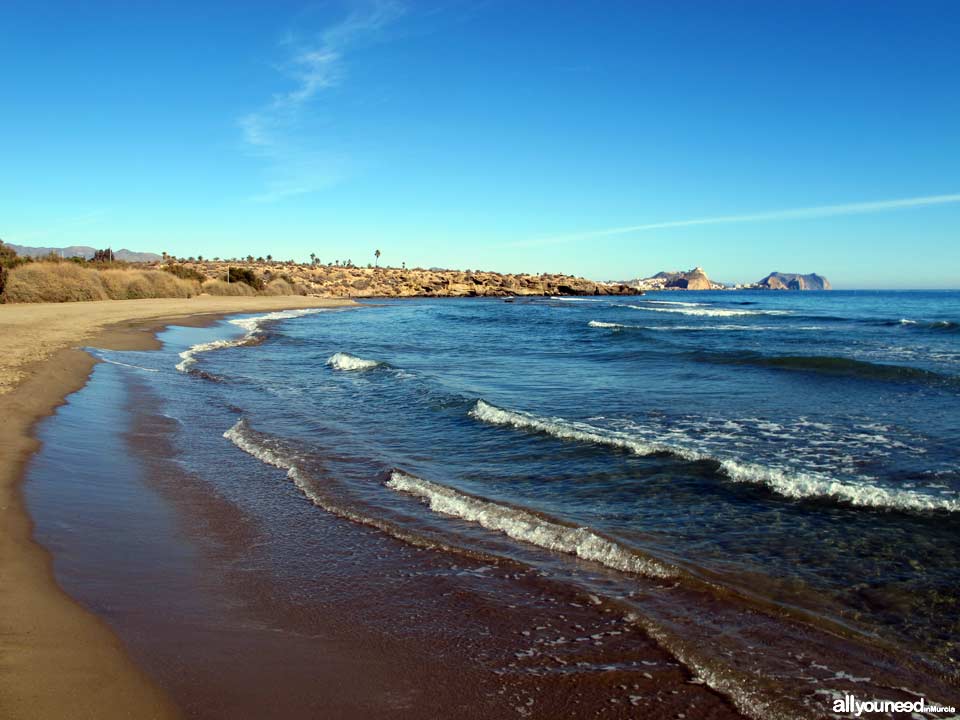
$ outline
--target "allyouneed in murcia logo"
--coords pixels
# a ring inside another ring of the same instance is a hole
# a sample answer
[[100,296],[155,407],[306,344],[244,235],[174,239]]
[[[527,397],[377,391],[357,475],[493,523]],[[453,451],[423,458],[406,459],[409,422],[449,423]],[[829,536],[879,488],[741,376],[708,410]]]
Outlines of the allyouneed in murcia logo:
[[926,700],[922,698],[915,701],[872,700],[864,701],[857,700],[855,696],[847,694],[842,698],[834,699],[833,709],[834,713],[846,713],[858,717],[866,713],[910,712],[915,713],[956,713],[954,706],[944,706],[933,704],[927,704]]

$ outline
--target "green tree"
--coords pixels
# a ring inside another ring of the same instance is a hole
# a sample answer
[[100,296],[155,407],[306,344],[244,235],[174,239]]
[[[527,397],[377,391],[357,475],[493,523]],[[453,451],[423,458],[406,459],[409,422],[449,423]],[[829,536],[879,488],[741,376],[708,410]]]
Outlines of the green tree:
[[375,256],[375,266],[378,267],[378,262],[381,255],[381,251],[378,249],[376,249],[374,254]]

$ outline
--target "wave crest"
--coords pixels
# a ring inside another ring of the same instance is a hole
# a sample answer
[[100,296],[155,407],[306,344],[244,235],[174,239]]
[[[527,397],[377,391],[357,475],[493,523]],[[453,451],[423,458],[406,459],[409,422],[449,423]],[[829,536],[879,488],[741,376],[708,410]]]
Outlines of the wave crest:
[[196,355],[215,350],[231,347],[238,347],[255,343],[263,330],[263,324],[268,322],[296,317],[325,311],[325,308],[306,308],[273,312],[253,317],[232,319],[230,323],[246,330],[246,334],[242,338],[227,340],[218,340],[194,345],[179,354],[181,361],[174,367],[181,372],[190,372],[192,366],[197,362]]
[[720,317],[769,315],[773,316],[790,315],[790,311],[782,310],[739,310],[719,308],[693,307],[656,307],[627,304],[626,307],[636,310],[666,313],[681,314],[691,316]]
[[473,418],[487,423],[543,433],[559,439],[581,442],[620,449],[641,456],[667,454],[692,462],[703,461],[712,462],[725,477],[734,482],[762,485],[782,496],[794,499],[830,499],[858,507],[912,511],[937,511],[960,512],[960,500],[904,489],[886,488],[863,482],[836,479],[816,472],[802,472],[733,459],[718,458],[696,450],[670,443],[644,441],[620,432],[598,428],[587,424],[568,421],[560,418],[544,418],[528,413],[502,409],[479,399],[468,414]]
[[381,362],[362,358],[342,352],[337,352],[328,359],[326,364],[335,370],[344,371],[360,371],[369,370],[381,366]]
[[538,513],[460,492],[452,488],[409,475],[395,470],[385,484],[391,489],[417,497],[426,503],[432,511],[474,522],[488,529],[501,532],[511,538],[601,564],[619,571],[659,578],[675,577],[675,570],[656,560],[646,557],[631,549],[586,527],[571,526]]

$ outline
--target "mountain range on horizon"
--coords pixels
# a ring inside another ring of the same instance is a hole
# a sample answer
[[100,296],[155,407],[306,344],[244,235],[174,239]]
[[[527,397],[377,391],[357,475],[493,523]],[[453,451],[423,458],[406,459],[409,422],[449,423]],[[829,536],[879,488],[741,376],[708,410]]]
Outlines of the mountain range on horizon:
[[[82,257],[87,260],[93,258],[97,249],[90,246],[40,247],[25,246],[9,243],[5,243],[19,255],[29,257],[41,257],[51,254],[60,254],[64,257]],[[141,252],[124,249],[114,251],[114,258],[119,261],[130,262],[154,262],[162,259],[161,255],[149,252]]]

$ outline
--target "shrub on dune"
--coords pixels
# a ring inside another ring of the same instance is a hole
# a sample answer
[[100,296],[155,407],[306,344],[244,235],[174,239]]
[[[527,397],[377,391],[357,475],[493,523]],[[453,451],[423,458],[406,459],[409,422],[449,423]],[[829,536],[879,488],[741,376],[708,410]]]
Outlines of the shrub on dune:
[[199,293],[199,284],[194,281],[182,280],[168,273],[150,270],[143,271],[127,270],[105,270],[100,272],[101,281],[110,299],[175,298],[189,298]]
[[4,291],[4,300],[8,302],[59,302],[112,299],[116,300],[150,298],[188,298],[199,294],[199,282],[184,280],[167,273],[150,270],[108,269],[99,270],[72,262],[41,262],[20,266],[10,271]]
[[271,281],[267,284],[264,292],[268,295],[275,295],[279,296],[286,295],[292,295],[297,294],[294,288],[290,283],[283,279],[278,278]]
[[228,283],[221,280],[212,280],[204,283],[201,287],[201,291],[210,295],[227,296],[252,296],[258,294],[249,285],[239,282]]
[[152,270],[148,270],[141,273],[152,288],[155,297],[165,297],[188,298],[200,293],[200,283],[193,279],[182,279],[164,272]]
[[110,299],[96,271],[70,262],[58,263],[47,263],[32,263],[15,268],[9,272],[4,290],[5,297],[8,302],[59,302]]

